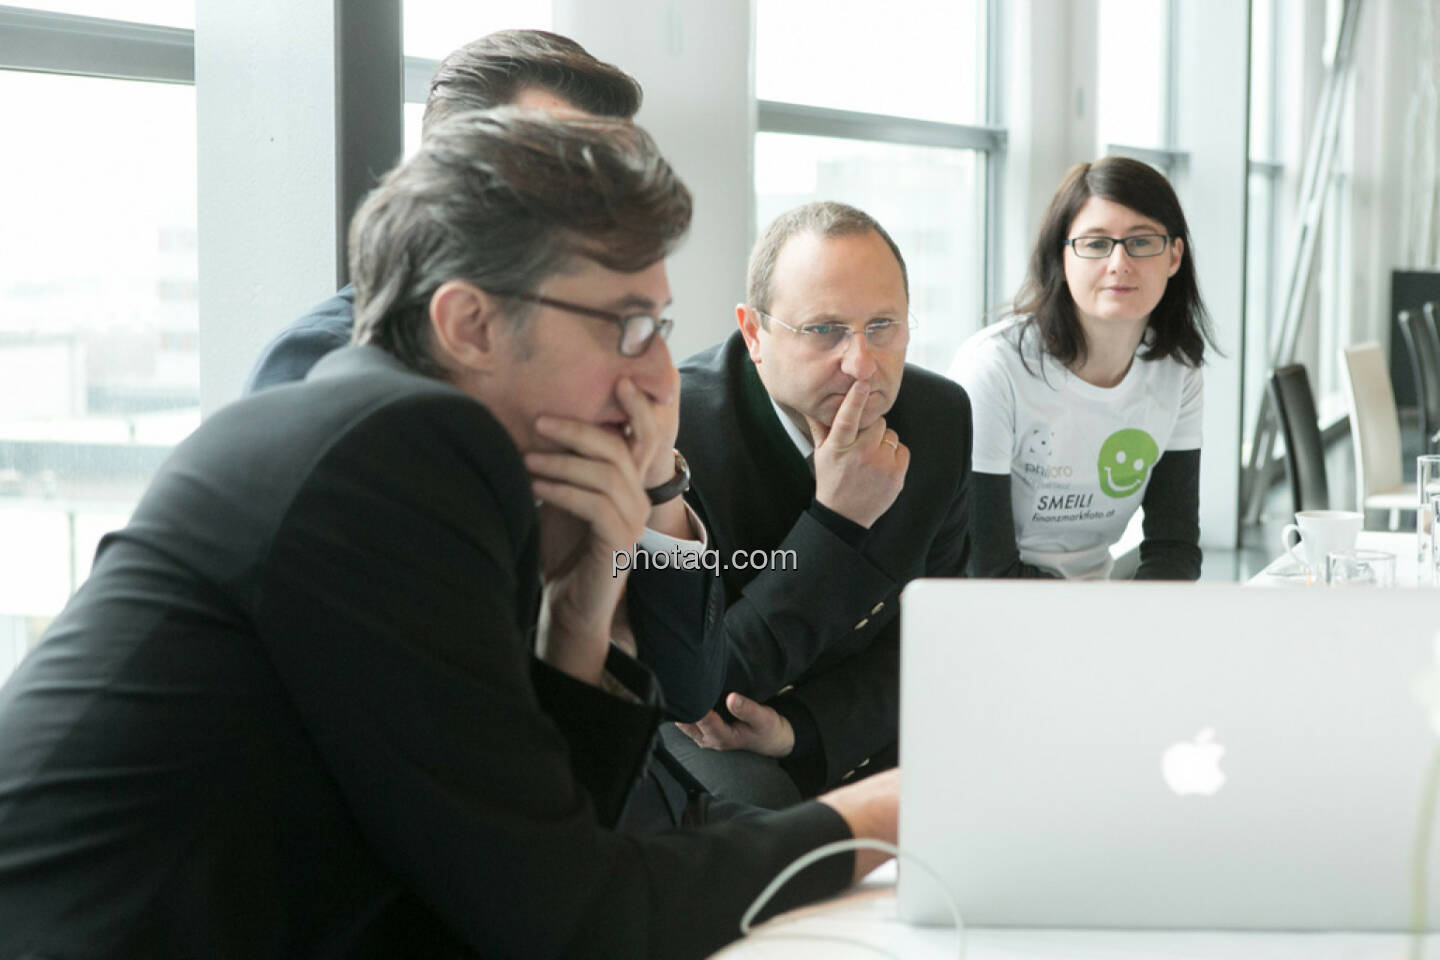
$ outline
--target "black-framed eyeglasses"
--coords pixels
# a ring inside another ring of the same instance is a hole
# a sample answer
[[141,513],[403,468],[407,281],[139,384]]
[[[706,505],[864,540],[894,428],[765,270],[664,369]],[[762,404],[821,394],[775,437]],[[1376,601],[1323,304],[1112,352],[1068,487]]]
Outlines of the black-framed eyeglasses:
[[673,319],[640,314],[626,316],[531,293],[492,291],[495,295],[551,307],[594,319],[603,320],[616,325],[619,329],[618,351],[622,356],[637,357],[645,354],[657,335],[663,340],[667,339],[673,327]]
[[[846,324],[835,322],[816,322],[797,327],[757,309],[756,313],[764,319],[800,336],[803,344],[819,354],[842,348],[858,330]],[[904,334],[916,325],[907,320],[885,318],[870,321],[863,328],[865,339],[872,348],[884,350],[898,346],[902,343]]]
[[1120,238],[1097,236],[1082,236],[1069,239],[1065,242],[1074,252],[1076,256],[1087,259],[1104,259],[1110,256],[1116,244],[1123,244],[1128,255],[1133,258],[1144,258],[1157,256],[1164,252],[1172,238],[1164,234],[1141,234]]

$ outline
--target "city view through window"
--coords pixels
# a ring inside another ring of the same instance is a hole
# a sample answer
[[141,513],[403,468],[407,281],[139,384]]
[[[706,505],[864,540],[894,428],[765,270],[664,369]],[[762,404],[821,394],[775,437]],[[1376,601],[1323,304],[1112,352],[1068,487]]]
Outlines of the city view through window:
[[197,315],[194,88],[189,86],[0,71],[0,129],[7,131],[8,148],[0,153],[6,212],[0,219],[0,548],[0,678],[7,673],[87,574],[97,543],[106,532],[122,525],[159,462],[199,421]]

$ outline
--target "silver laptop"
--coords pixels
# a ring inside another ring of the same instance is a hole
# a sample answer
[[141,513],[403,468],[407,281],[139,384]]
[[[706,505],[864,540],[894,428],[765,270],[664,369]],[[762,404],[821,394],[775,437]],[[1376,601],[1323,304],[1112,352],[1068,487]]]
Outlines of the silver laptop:
[[[1264,930],[1404,930],[1410,919],[1412,854],[1427,767],[1440,747],[1413,687],[1435,668],[1434,638],[1440,625],[1440,592],[1423,590],[1265,589],[1223,585],[933,580],[913,582],[902,596],[901,846],[938,871],[955,897],[966,925]],[[949,923],[949,910],[935,880],[901,861],[899,894],[902,916],[916,923]],[[1440,857],[1431,855],[1428,915],[1433,930],[1440,921]]]

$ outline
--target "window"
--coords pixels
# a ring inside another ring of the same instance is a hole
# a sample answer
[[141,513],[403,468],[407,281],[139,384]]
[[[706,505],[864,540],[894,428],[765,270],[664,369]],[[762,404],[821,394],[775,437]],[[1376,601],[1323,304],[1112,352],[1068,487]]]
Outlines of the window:
[[506,0],[502,3],[479,3],[457,4],[450,0],[403,0],[403,50],[406,59],[403,156],[408,157],[418,148],[428,84],[440,60],[465,43],[497,30],[516,28],[550,30],[553,22],[550,0]]
[[0,181],[7,184],[5,216],[0,221],[0,423],[0,574],[0,679],[8,673],[87,574],[99,538],[123,523],[162,458],[199,423],[196,285],[195,99],[191,86],[0,70],[0,128],[15,132],[10,148],[0,152]]
[[403,48],[405,56],[437,61],[469,41],[501,29],[516,28],[551,29],[551,0],[506,0],[502,3],[457,3],[452,0],[403,0]]
[[761,229],[779,214],[809,200],[839,198],[870,213],[891,234],[905,258],[911,289],[911,312],[918,322],[906,358],[941,373],[947,369],[961,340],[979,327],[984,290],[985,163],[977,151],[769,133],[758,134],[755,149],[757,223]]
[[1279,197],[1284,179],[1284,165],[1280,154],[1277,114],[1280,73],[1280,35],[1276,29],[1278,0],[1256,0],[1251,6],[1251,33],[1247,223],[1245,357],[1242,456],[1248,458],[1260,406],[1266,393],[1274,346],[1270,339],[1280,331],[1284,292],[1279,288],[1284,281],[1278,261],[1279,235]]
[[857,206],[874,216],[894,238],[906,259],[911,289],[911,311],[918,323],[909,352],[910,361],[944,372],[961,342],[982,325],[994,294],[988,228],[995,218],[990,206],[991,164],[1000,162],[1004,134],[988,126],[989,4],[978,0],[955,2],[900,1],[878,17],[872,4],[789,0],[758,0],[756,11],[756,89],[759,100],[759,129],[755,145],[755,210],[757,231],[786,209],[814,200],[837,200]]
[[882,13],[869,0],[757,0],[755,29],[756,95],[759,99],[957,124],[985,123],[986,57],[984,4],[975,0],[902,0],[886,4]]
[[[1264,440],[1268,424],[1258,418],[1271,363],[1303,363],[1308,370],[1322,427],[1337,421],[1346,409],[1339,352],[1342,346],[1375,336],[1372,311],[1356,302],[1367,298],[1367,269],[1351,238],[1358,207],[1356,193],[1356,117],[1365,106],[1356,104],[1353,35],[1348,53],[1337,61],[1343,23],[1359,9],[1336,0],[1257,0],[1252,5],[1249,254],[1247,261],[1245,403],[1247,470],[1256,429]],[[1303,311],[1290,331],[1285,330],[1285,303],[1306,235],[1314,239],[1313,259],[1307,276]],[[1318,145],[1333,135],[1335,150],[1314,197],[1303,196],[1304,183],[1320,174]],[[1253,482],[1249,515],[1258,516],[1264,483]],[[1327,127],[1326,104],[1334,107]]]
[[1105,155],[1111,146],[1168,150],[1173,146],[1169,132],[1170,71],[1173,60],[1169,55],[1169,4],[1160,0],[1100,0],[1098,11],[1096,125],[1100,154]]

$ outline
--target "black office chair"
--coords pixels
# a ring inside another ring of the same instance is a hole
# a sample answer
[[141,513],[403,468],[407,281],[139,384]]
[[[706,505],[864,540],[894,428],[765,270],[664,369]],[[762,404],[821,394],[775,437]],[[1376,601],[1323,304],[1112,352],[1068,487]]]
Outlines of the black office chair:
[[1437,450],[1437,434],[1440,430],[1440,339],[1431,320],[1433,309],[1428,309],[1423,313],[1402,309],[1398,315],[1399,326],[1410,354],[1416,382],[1420,415],[1421,449],[1428,454]]
[[1330,508],[1323,445],[1314,398],[1306,370],[1302,364],[1293,364],[1273,370],[1269,385],[1278,416],[1286,448],[1286,465],[1295,511]]

